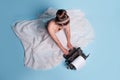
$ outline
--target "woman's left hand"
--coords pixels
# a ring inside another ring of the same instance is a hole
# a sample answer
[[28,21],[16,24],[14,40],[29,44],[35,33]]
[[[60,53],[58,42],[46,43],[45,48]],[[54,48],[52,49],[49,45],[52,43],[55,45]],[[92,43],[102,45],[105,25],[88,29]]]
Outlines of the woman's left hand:
[[67,46],[68,48],[72,50],[73,48],[72,44],[69,42],[68,41]]

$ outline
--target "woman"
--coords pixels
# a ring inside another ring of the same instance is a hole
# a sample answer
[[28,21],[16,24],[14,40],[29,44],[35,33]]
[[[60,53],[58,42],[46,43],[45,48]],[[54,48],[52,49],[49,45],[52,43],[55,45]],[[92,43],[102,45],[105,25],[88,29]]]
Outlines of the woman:
[[67,39],[67,44],[66,44],[69,49],[73,49],[73,47],[71,43],[70,38],[71,37],[70,34],[70,19],[68,15],[67,16],[67,11],[63,9],[59,9],[56,13],[56,17],[53,19],[49,21],[48,26],[47,28],[49,33],[51,37],[56,43],[62,51],[63,51],[64,55],[68,55],[68,50],[65,48],[63,46],[57,37],[55,33],[62,29],[65,29],[65,31]]
[[[78,46],[83,47],[87,45],[93,38],[93,31],[89,23],[80,10],[71,10],[67,12],[65,10],[61,9],[56,12],[55,14],[56,10],[47,9],[47,15],[46,12],[42,15],[41,15],[40,19],[32,20],[26,20],[15,23],[14,27],[13,28],[14,31],[21,41],[24,47],[25,57],[25,61],[24,63],[26,67],[29,67],[35,69],[49,69],[57,65],[63,60],[64,55],[66,55],[68,55],[68,50]],[[47,29],[45,28],[47,22],[48,24]],[[54,19],[53,16],[56,16]],[[69,16],[67,15],[69,12]],[[64,32],[66,33],[64,36]],[[59,45],[60,49],[58,47]],[[71,33],[70,31],[71,28]],[[71,18],[71,20],[69,19]],[[71,36],[71,40],[70,38]],[[57,46],[56,44],[57,42]],[[63,52],[64,54],[63,56]],[[69,17],[70,15],[70,18]],[[75,38],[72,38],[73,37]],[[52,38],[54,39],[51,39]],[[64,41],[65,40],[67,41]]]

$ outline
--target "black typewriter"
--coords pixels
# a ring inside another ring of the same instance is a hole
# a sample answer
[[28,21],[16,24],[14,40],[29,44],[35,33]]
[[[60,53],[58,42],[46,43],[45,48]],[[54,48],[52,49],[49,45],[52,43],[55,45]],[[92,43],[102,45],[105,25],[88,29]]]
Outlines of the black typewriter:
[[[65,64],[66,64],[68,69],[75,70],[76,70],[76,68],[75,64],[71,63],[75,60],[77,60],[77,65],[81,65],[81,62],[79,61],[82,61],[76,58],[81,57],[85,60],[86,60],[89,55],[90,54],[86,55],[84,54],[80,47],[76,48],[75,47],[71,50],[69,50],[69,54],[67,55],[63,55],[63,56],[65,59]],[[82,58],[80,58],[80,59],[81,59]]]

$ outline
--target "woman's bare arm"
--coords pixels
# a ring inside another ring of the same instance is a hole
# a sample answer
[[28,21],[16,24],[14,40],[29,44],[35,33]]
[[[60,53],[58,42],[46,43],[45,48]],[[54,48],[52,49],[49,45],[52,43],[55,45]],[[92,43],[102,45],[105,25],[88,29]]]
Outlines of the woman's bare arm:
[[68,24],[65,29],[66,34],[67,38],[67,42],[70,43],[71,34],[70,33],[70,25]]
[[70,28],[70,24],[68,24],[65,29],[66,34],[67,38],[67,44],[68,48],[73,49],[73,47],[71,43],[71,39],[70,41],[71,37]]
[[57,37],[55,33],[55,30],[51,28],[53,27],[49,26],[48,27],[48,31],[51,37],[56,43],[63,52],[63,53],[67,55],[68,53],[67,49],[65,49]]

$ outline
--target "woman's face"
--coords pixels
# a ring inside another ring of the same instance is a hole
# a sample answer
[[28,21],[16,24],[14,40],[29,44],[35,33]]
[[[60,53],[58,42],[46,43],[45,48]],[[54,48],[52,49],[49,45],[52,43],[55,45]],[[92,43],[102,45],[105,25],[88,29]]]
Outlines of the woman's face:
[[69,24],[70,22],[70,20],[69,20],[66,22],[60,23],[56,23],[61,26],[65,26]]
[[70,23],[70,19],[68,15],[67,15],[63,18],[57,18],[55,21],[58,25],[63,26],[65,26]]

